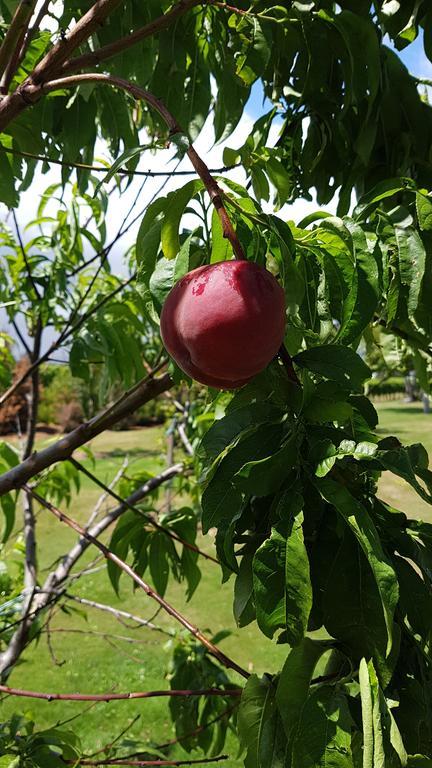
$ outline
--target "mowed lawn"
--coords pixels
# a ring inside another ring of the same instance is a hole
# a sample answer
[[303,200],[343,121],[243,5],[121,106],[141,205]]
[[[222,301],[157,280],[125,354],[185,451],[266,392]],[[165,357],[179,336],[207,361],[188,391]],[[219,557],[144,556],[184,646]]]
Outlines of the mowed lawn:
[[[120,624],[110,615],[89,609],[84,613],[56,613],[51,623],[50,650],[46,633],[24,653],[22,661],[12,672],[8,682],[12,686],[50,692],[94,692],[151,690],[169,687],[167,677],[173,642],[166,636],[143,628],[135,629]],[[136,746],[161,744],[173,738],[166,699],[101,703],[91,707],[82,703],[37,701],[10,697],[2,701],[2,719],[17,711],[30,713],[39,728],[49,727],[58,721],[84,713],[69,725],[80,735],[84,749],[89,752],[99,749],[116,738],[123,729],[137,719],[126,735],[123,753],[135,751]],[[278,671],[285,657],[287,649],[263,638],[253,625],[240,630],[235,626],[232,616],[232,582],[221,586],[219,568],[205,560],[202,565],[202,580],[191,602],[186,604],[183,586],[170,582],[165,598],[209,635],[227,628],[231,633],[221,644],[221,648],[249,670],[257,673]],[[155,473],[166,465],[164,430],[158,427],[134,431],[105,433],[91,443],[96,456],[96,474],[106,482],[110,482],[127,454],[130,468],[146,468]],[[115,596],[102,562],[102,569],[83,577],[70,589],[77,595],[120,607],[144,618],[153,618],[157,606],[140,590],[133,591],[126,577],[122,576],[120,597]],[[377,405],[380,417],[380,434],[396,434],[404,443],[423,442],[432,456],[432,416],[424,415],[420,406],[391,401]],[[72,533],[44,510],[37,517],[41,580],[57,558],[63,554],[74,540]],[[380,496],[413,516],[431,519],[431,509],[412,492],[402,480],[384,474],[380,486]],[[83,477],[81,493],[73,499],[69,512],[82,522],[86,520],[100,493],[90,480]],[[243,764],[237,757],[233,740],[229,739],[225,750],[232,756],[223,764],[234,768]],[[158,626],[174,628],[173,621],[160,613],[153,619]],[[170,758],[179,759],[187,755],[176,745],[169,752]],[[208,536],[198,542],[202,548],[213,551],[213,540]],[[96,557],[94,551],[88,551],[84,563]],[[124,636],[132,638],[135,643],[126,643]],[[47,439],[41,436],[41,443],[47,444]]]

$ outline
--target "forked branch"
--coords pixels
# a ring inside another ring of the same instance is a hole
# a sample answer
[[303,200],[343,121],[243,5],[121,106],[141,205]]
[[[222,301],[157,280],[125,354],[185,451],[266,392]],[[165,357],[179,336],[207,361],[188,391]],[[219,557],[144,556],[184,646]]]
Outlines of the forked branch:
[[208,651],[223,666],[236,672],[247,680],[250,674],[224,653],[216,646],[195,626],[175,608],[164,599],[126,563],[101,542],[86,531],[74,520],[58,509],[26,484],[23,489],[32,494],[33,498],[54,515],[59,520],[78,533],[101,551],[106,559],[112,561],[124,572],[152,599],[167,613],[177,621],[195,637]]

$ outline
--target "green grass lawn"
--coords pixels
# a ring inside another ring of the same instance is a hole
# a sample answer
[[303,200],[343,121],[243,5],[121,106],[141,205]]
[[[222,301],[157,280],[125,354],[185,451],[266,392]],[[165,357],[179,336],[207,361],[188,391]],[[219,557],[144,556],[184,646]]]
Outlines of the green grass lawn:
[[[57,613],[52,621],[51,652],[44,634],[37,645],[31,645],[8,680],[12,686],[52,692],[91,692],[149,690],[168,687],[166,676],[171,654],[171,644],[164,636],[146,629],[130,629],[119,624],[109,615],[89,609],[85,615]],[[163,743],[173,737],[166,699],[101,703],[87,710],[83,703],[47,702],[9,698],[2,702],[2,717],[6,719],[13,711],[30,712],[40,729],[84,711],[72,725],[87,751],[97,750],[116,737],[136,716],[140,717],[127,734],[127,738],[154,744]],[[222,649],[250,671],[278,671],[285,657],[287,649],[263,638],[254,625],[238,630],[232,618],[232,583],[221,585],[218,566],[206,561],[202,565],[202,581],[190,604],[185,603],[183,586],[170,583],[166,598],[201,629],[211,634],[227,627],[232,634],[221,643]],[[95,473],[107,483],[111,480],[127,453],[132,467],[145,467],[154,472],[165,465],[163,428],[150,428],[137,431],[104,433],[92,442],[97,461]],[[378,405],[381,434],[396,434],[405,443],[421,441],[432,452],[432,416],[424,415],[420,407],[393,401]],[[104,569],[84,577],[72,588],[76,594],[121,607],[148,619],[154,615],[155,606],[142,591],[133,591],[125,576],[121,579],[121,596],[116,598]],[[44,511],[38,517],[39,560],[43,578],[52,564],[74,541],[73,533]],[[429,509],[400,479],[383,476],[379,495],[413,516],[431,517]],[[100,492],[89,480],[83,477],[81,493],[73,499],[69,512],[82,522],[86,519]],[[119,638],[105,638],[85,631],[131,636],[137,642],[130,644]],[[154,622],[162,626],[173,627],[172,621],[159,613]],[[202,548],[213,551],[213,542],[209,536],[199,542]],[[181,748],[175,747],[170,754],[173,759],[186,756]],[[231,767],[240,766],[243,762],[234,756],[224,764]],[[48,444],[47,436],[39,436],[38,444]],[[234,745],[229,739],[227,750],[233,756]],[[94,552],[87,551],[85,563],[94,557]]]
[[[387,435],[396,435],[403,444],[422,443],[427,450],[432,462],[432,414],[424,414],[421,404],[415,403],[407,403],[400,400],[383,402],[376,404],[379,415],[379,432],[383,437]],[[402,510],[409,516],[430,520],[432,512],[431,507],[417,495],[405,481],[396,477],[388,472],[382,474],[380,482],[380,497],[395,507]]]

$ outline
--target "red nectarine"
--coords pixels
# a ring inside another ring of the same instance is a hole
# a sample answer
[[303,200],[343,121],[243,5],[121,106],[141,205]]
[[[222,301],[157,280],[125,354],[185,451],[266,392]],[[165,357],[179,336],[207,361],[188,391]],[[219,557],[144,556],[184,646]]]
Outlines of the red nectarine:
[[285,302],[283,290],[271,273],[254,263],[243,260],[232,260],[199,267],[187,274],[177,282],[166,298],[161,315],[161,334],[166,349],[182,370],[197,381],[221,389],[233,389],[242,386],[265,367],[276,354],[283,340],[285,323]]

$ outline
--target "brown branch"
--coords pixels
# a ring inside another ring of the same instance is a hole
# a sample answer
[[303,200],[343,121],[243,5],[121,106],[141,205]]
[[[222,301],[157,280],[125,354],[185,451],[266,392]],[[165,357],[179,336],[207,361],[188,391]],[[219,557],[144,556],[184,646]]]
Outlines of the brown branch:
[[[79,760],[79,766],[134,766],[138,767],[159,766],[174,766],[199,765],[218,762],[229,759],[229,755],[220,755],[220,756],[195,760],[141,760],[137,761],[121,760],[116,760],[114,759],[101,761]],[[75,760],[66,760],[65,763],[77,766],[77,761]]]
[[35,20],[31,27],[29,28],[20,53],[20,58],[22,59],[29,44],[38,30],[43,19],[47,13],[51,0],[45,0],[39,10]]
[[0,47],[0,94],[6,94],[11,75],[13,75],[25,34],[37,0],[21,0],[15,12],[5,36]]
[[287,373],[289,379],[294,383],[300,387],[300,381],[295,371],[291,357],[288,352],[288,351],[283,343],[279,350],[278,354],[284,366]]
[[250,674],[227,656],[215,645],[195,626],[175,608],[163,598],[148,584],[126,563],[101,542],[86,531],[74,520],[58,509],[28,486],[24,484],[24,489],[32,494],[35,500],[47,509],[59,520],[78,533],[101,551],[106,559],[114,563],[124,572],[152,599],[164,610],[190,632],[208,651],[220,663],[228,669],[232,669],[247,680]]
[[[207,0],[180,0],[171,10],[131,34],[121,38],[110,44],[104,46],[100,48],[64,62],[62,69],[61,74],[68,72],[76,72],[88,67],[96,65],[102,61],[112,57],[131,47],[145,39],[164,29],[179,18],[197,5],[205,5]],[[208,0],[206,4],[210,4]]]
[[82,464],[72,457],[68,460],[76,469],[82,473],[118,502],[139,515],[148,523],[157,530],[163,533],[173,540],[179,543],[184,547],[192,551],[206,559],[220,565],[217,559],[203,551],[198,547],[183,539],[172,531],[161,525],[155,520],[141,510],[135,505],[124,499],[111,488],[101,481]]
[[82,16],[65,38],[60,40],[39,63],[31,74],[30,78],[33,83],[38,84],[51,77],[56,73],[60,71],[62,65],[78,47],[92,35],[103,23],[108,16],[121,4],[122,0],[96,0],[87,13]]
[[69,458],[75,450],[105,430],[108,429],[124,417],[170,388],[173,384],[170,375],[166,374],[159,378],[146,377],[125,396],[117,406],[110,406],[106,411],[81,425],[74,430],[43,450],[34,453],[27,459],[17,466],[0,476],[0,496],[12,490],[20,487],[35,475],[55,463]]
[[[184,133],[181,127],[177,122],[175,118],[160,100],[153,94],[131,82],[118,77],[97,73],[90,73],[61,78],[46,82],[38,89],[29,89],[30,103],[37,100],[45,93],[77,86],[84,83],[95,82],[107,84],[125,91],[134,98],[146,102],[161,115],[167,126],[171,135]],[[222,192],[216,181],[211,175],[208,168],[191,144],[186,152],[197,174],[201,179],[219,216],[223,231],[223,236],[230,242],[236,259],[246,259],[245,255],[224,205]],[[22,97],[27,98],[27,90],[25,84],[21,90]]]
[[68,701],[89,701],[108,702],[120,700],[145,699],[159,697],[186,697],[205,696],[236,697],[242,695],[242,689],[230,689],[226,690],[214,688],[205,689],[177,690],[170,689],[166,690],[144,691],[120,693],[89,694],[73,693],[47,693],[10,687],[5,685],[0,685],[0,693],[18,697],[32,698],[36,699],[45,700],[49,702],[57,700]]

